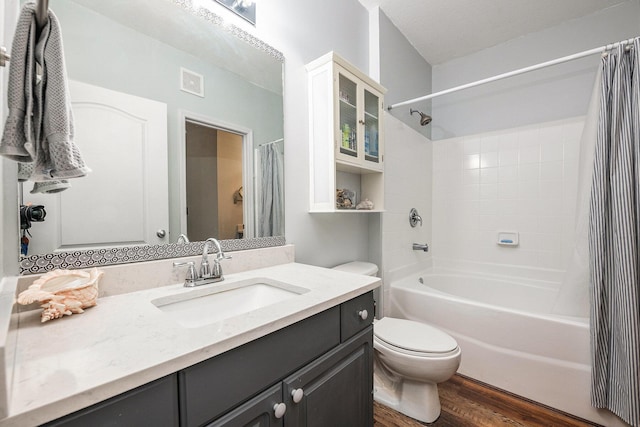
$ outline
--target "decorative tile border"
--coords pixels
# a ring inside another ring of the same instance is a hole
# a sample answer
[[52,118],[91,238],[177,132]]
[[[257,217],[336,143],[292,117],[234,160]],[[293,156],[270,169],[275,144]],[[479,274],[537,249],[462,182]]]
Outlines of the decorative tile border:
[[[77,269],[120,264],[140,262],[171,258],[201,255],[203,251],[204,242],[193,242],[185,244],[176,244],[146,245],[60,252],[56,253],[29,256],[21,259],[19,267],[20,275],[44,273],[56,269]],[[286,245],[284,236],[258,238],[225,240],[220,241],[223,251],[228,252]]]
[[284,57],[283,53],[261,40],[242,29],[232,24],[226,23],[222,17],[204,7],[194,8],[192,0],[170,0],[175,4],[197,16],[201,17],[215,25],[225,30],[239,39],[244,41],[257,49],[261,50],[281,62],[284,62]]

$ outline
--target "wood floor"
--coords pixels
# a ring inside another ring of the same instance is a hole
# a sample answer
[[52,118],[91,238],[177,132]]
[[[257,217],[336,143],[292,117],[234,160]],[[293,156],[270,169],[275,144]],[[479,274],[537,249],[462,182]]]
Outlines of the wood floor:
[[588,427],[597,425],[586,422],[558,412],[461,376],[455,375],[451,380],[438,385],[442,409],[441,415],[435,422],[430,424],[422,423],[374,402],[374,427],[419,427],[427,425],[437,427],[498,427],[502,426],[517,427],[523,426],[530,427]]

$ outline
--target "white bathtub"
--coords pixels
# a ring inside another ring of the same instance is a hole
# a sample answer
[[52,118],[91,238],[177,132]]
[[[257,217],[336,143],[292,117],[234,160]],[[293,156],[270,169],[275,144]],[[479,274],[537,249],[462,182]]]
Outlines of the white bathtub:
[[462,350],[462,361],[458,372],[464,375],[571,414],[609,426],[620,425],[610,413],[592,408],[590,402],[589,319],[555,315],[551,313],[558,291],[558,283],[440,270],[426,270],[421,273],[390,284],[389,316],[420,321],[434,325],[451,334],[457,341]]

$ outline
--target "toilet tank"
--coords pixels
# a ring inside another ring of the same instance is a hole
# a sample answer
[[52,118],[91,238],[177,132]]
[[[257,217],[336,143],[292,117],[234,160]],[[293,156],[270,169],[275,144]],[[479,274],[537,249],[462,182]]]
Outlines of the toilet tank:
[[353,261],[333,267],[333,269],[346,272],[370,276],[376,276],[378,272],[378,266],[375,264],[367,262]]

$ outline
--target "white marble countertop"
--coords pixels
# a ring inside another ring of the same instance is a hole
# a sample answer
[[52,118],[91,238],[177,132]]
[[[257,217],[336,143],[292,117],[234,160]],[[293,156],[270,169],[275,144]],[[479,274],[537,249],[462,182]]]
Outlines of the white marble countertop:
[[227,275],[225,281],[197,288],[222,286],[246,279],[262,277],[309,289],[306,293],[255,311],[201,327],[184,328],[150,302],[157,298],[192,291],[196,288],[185,288],[180,284],[100,298],[97,305],[79,314],[40,324],[40,309],[17,314],[19,323],[12,384],[9,390],[9,417],[0,420],[0,427],[37,425],[78,410],[202,361],[299,321],[378,287],[381,283],[378,278],[358,275],[296,263],[289,263],[270,267]]

